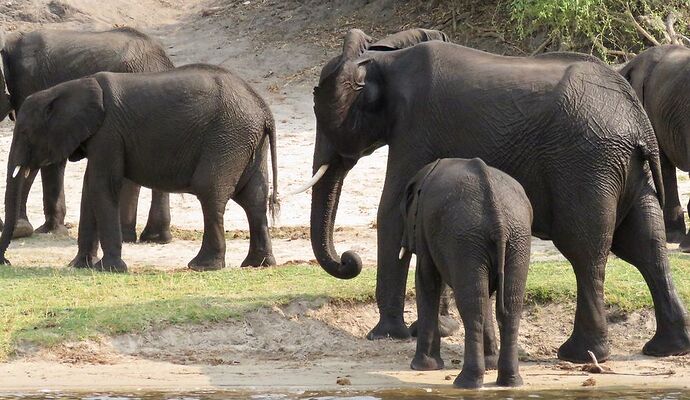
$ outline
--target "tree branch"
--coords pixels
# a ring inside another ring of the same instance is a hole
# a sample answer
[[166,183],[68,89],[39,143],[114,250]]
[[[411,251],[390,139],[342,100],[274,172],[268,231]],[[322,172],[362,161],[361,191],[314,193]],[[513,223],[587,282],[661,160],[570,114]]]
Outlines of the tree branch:
[[626,15],[637,31],[651,42],[656,46],[660,46],[662,44],[653,36],[641,26],[633,15],[628,4],[626,12]]

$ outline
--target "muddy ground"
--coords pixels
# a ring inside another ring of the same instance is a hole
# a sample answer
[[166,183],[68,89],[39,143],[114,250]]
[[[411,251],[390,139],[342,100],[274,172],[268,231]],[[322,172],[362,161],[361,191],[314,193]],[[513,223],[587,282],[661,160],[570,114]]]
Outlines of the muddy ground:
[[[449,384],[448,377],[454,377],[462,357],[462,333],[443,341],[447,370],[422,374],[408,370],[415,343],[386,341],[372,343],[362,338],[378,319],[374,305],[293,304],[284,308],[258,310],[240,321],[181,327],[79,343],[71,343],[49,350],[23,348],[12,362],[0,365],[0,388],[7,390],[33,390],[41,388],[93,390],[126,390],[137,388],[188,390],[209,388],[314,389],[334,388],[338,377],[347,377],[355,389]],[[198,62],[218,64],[232,69],[249,81],[270,104],[277,122],[279,182],[283,194],[306,180],[310,174],[315,125],[311,94],[320,66],[337,52],[341,35],[350,27],[358,26],[376,37],[423,19],[423,6],[397,6],[414,2],[372,1],[301,1],[115,0],[25,1],[11,0],[0,4],[0,26],[4,31],[36,29],[40,26],[61,29],[104,29],[117,25],[135,26],[162,41],[176,65]],[[654,332],[654,315],[647,311],[616,318],[610,333],[614,355],[610,365],[623,375],[597,375],[598,386],[634,385],[690,386],[690,359],[686,356],[659,360],[639,356],[640,348]],[[566,338],[572,323],[573,305],[535,306],[525,312],[520,344],[524,378],[528,387],[579,387],[589,375],[555,359],[555,349]],[[358,163],[346,180],[337,219],[336,246],[339,251],[355,249],[369,267],[376,263],[375,217],[384,177],[387,148],[383,148]],[[310,193],[284,198],[273,247],[279,264],[313,257],[307,234]],[[70,237],[40,235],[14,242],[7,255],[15,264],[63,266],[77,253],[74,228]],[[125,245],[122,255],[131,267],[152,266],[167,269],[183,267],[197,253],[200,242],[183,231],[173,243],[164,246],[143,244]],[[171,195],[172,224],[184,230],[202,230],[201,210],[194,195]],[[67,222],[77,226],[82,174],[86,163],[69,163],[66,174]],[[237,266],[247,253],[247,239],[228,240],[227,265]],[[230,203],[225,216],[226,230],[246,230],[246,221],[242,209]],[[42,223],[41,192],[38,180],[29,199],[29,215],[35,227]],[[533,260],[562,257],[550,243],[534,239]],[[11,139],[12,123],[0,122],[0,160],[5,160]],[[482,36],[465,41],[488,50],[501,51],[492,39]],[[151,191],[142,190],[138,224],[144,225]],[[683,178],[681,193],[686,202],[689,182]],[[407,321],[415,320],[413,304],[408,304]],[[489,372],[486,382],[495,381],[495,372]],[[0,181],[4,181],[5,168],[0,168]]]

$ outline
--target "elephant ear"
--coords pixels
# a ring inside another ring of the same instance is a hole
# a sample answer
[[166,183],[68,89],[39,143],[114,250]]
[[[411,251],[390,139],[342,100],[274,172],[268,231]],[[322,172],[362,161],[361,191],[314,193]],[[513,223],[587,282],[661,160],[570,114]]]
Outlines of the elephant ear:
[[49,161],[55,163],[70,158],[73,162],[87,155],[80,148],[83,143],[99,130],[105,116],[103,98],[103,90],[96,79],[89,77],[61,84],[49,90],[54,91],[54,95],[47,103],[43,111],[45,116],[45,130],[46,140],[40,140],[50,146]]
[[342,60],[354,60],[363,54],[368,48],[373,39],[367,35],[362,31],[358,29],[351,29],[346,35],[344,41],[342,54],[341,56]]
[[412,179],[406,187],[401,204],[401,210],[403,221],[403,229],[400,247],[401,247],[401,257],[405,252],[410,253],[415,253],[415,233],[419,191],[416,179]]
[[450,42],[450,40],[446,34],[441,31],[424,29],[418,28],[414,28],[396,33],[385,38],[369,46],[369,50],[388,51],[398,50],[410,47],[424,42],[436,40],[446,42]]

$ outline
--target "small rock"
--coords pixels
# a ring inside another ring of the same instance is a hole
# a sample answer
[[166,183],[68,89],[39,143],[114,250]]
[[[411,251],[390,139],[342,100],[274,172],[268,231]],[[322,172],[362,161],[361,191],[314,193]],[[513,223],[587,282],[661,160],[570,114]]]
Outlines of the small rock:
[[596,381],[593,377],[590,377],[581,384],[585,387],[596,386],[597,382]]
[[462,361],[458,359],[452,359],[451,362],[453,365],[457,365],[461,364]]
[[453,379],[452,375],[446,375],[444,379],[447,381],[449,381]]
[[347,385],[351,385],[351,380],[345,377],[338,377],[336,381],[337,384],[343,386]]

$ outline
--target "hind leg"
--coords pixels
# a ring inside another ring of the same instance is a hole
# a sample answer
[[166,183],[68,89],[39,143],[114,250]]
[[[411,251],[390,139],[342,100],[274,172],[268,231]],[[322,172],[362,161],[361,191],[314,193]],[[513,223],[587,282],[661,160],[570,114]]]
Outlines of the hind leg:
[[169,193],[156,190],[152,190],[152,199],[146,226],[142,232],[140,238],[141,242],[149,242],[163,244],[168,243],[172,241],[172,235],[170,229],[170,225],[171,219],[170,214]]
[[416,352],[410,367],[415,370],[435,370],[442,369],[444,365],[440,355],[440,335],[438,322],[440,298],[443,285],[442,279],[430,257],[427,253],[419,250],[417,266],[415,274],[418,315],[418,332]]
[[622,259],[634,265],[640,272],[644,278],[651,293],[654,304],[657,327],[655,335],[643,348],[643,354],[655,356],[666,356],[690,353],[690,338],[686,312],[679,299],[672,281],[666,249],[666,241],[661,210],[653,189],[647,183],[642,194],[622,221],[614,234],[612,251]]
[[120,202],[119,206],[120,216],[120,222],[123,242],[133,243],[137,242],[136,224],[138,205],[138,199],[140,191],[140,186],[124,178],[120,195]]
[[519,372],[518,349],[518,337],[519,327],[522,311],[527,275],[529,267],[530,243],[529,231],[522,237],[511,241],[510,247],[520,251],[510,251],[506,262],[504,284],[502,296],[504,308],[497,307],[497,317],[501,339],[500,354],[497,367],[498,371],[497,385],[511,387],[521,386],[523,382]]
[[666,235],[668,243],[680,243],[684,238],[686,234],[684,217],[683,212],[678,195],[677,179],[675,166],[669,161],[665,154],[660,155],[664,190],[666,197],[663,212]]
[[[604,303],[604,290],[605,268],[615,226],[616,210],[616,199],[609,199],[599,203],[582,204],[576,208],[571,204],[556,211],[559,218],[554,226],[553,243],[570,262],[576,275],[577,291],[577,299],[574,326],[571,335],[558,351],[558,357],[563,360],[580,363],[588,362],[590,358],[587,351],[592,351],[600,361],[609,358],[609,347],[607,339],[607,327]],[[582,215],[582,209],[588,210],[588,214]],[[603,210],[600,212],[589,212],[589,210]]]
[[[444,288],[442,292],[441,297],[439,316],[439,330],[441,337],[449,337],[459,330],[460,324],[450,315],[449,310],[450,302],[453,295],[452,289],[448,285],[444,285]],[[413,338],[417,336],[417,320],[409,326],[410,334]]]
[[276,265],[276,261],[273,255],[272,246],[267,219],[268,185],[267,175],[265,171],[255,173],[238,194],[234,196],[234,200],[244,209],[248,219],[250,234],[250,244],[248,253],[240,267],[250,267],[271,266]]
[[465,331],[464,361],[461,372],[454,381],[454,386],[462,388],[473,389],[480,388],[483,384],[483,379],[485,371],[484,332],[485,311],[489,302],[488,272],[489,266],[476,262],[475,266],[471,264],[459,270],[461,274],[452,274],[456,302],[461,316]]

